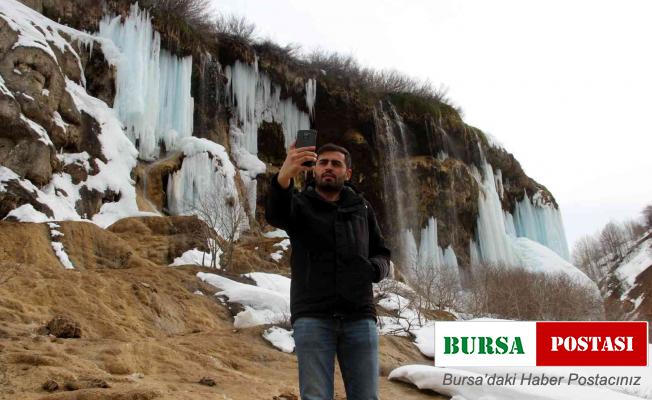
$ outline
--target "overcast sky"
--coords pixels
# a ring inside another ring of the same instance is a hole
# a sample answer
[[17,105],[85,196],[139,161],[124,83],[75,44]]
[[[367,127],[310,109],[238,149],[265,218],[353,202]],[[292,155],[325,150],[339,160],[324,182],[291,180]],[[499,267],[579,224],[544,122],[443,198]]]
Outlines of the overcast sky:
[[214,0],[216,9],[226,13],[243,15],[256,24],[258,36],[272,39],[280,44],[299,43],[306,49],[319,48],[353,54],[363,65],[379,68],[393,68],[448,88],[449,97],[464,110],[464,121],[495,136],[520,162],[526,173],[549,189],[560,204],[570,246],[581,235],[595,232],[611,219],[620,220],[639,216],[643,206],[652,202],[652,129],[649,122],[652,104],[652,1],[572,1],[346,0],[315,1],[311,0]]

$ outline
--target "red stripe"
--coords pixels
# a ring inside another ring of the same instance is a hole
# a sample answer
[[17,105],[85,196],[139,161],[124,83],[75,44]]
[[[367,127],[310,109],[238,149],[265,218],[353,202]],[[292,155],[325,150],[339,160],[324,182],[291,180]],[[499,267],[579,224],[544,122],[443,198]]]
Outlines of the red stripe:
[[[536,366],[647,366],[648,338],[648,328],[646,322],[629,322],[537,322],[537,361]],[[612,344],[613,351],[609,351],[608,343]]]

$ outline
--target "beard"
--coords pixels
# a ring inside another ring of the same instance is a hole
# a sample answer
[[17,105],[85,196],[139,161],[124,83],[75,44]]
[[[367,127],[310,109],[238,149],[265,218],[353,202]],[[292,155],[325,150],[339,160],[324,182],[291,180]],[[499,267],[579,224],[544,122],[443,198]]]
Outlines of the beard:
[[331,193],[339,192],[343,188],[345,181],[345,176],[337,176],[333,174],[329,180],[325,180],[323,176],[316,176],[316,187],[320,189],[321,191]]

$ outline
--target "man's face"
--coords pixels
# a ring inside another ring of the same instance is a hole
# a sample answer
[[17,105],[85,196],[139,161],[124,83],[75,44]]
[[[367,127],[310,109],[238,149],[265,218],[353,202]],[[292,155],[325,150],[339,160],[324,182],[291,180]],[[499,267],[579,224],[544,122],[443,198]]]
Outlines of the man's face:
[[326,192],[338,192],[342,189],[344,182],[351,178],[352,169],[347,168],[345,156],[343,153],[332,151],[319,154],[314,169],[316,187]]

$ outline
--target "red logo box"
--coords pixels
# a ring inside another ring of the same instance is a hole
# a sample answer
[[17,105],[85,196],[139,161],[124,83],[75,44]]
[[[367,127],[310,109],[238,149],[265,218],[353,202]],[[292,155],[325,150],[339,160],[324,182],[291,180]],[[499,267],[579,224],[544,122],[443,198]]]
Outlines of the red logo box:
[[648,322],[631,322],[536,322],[537,341],[536,366],[647,366],[648,352]]

